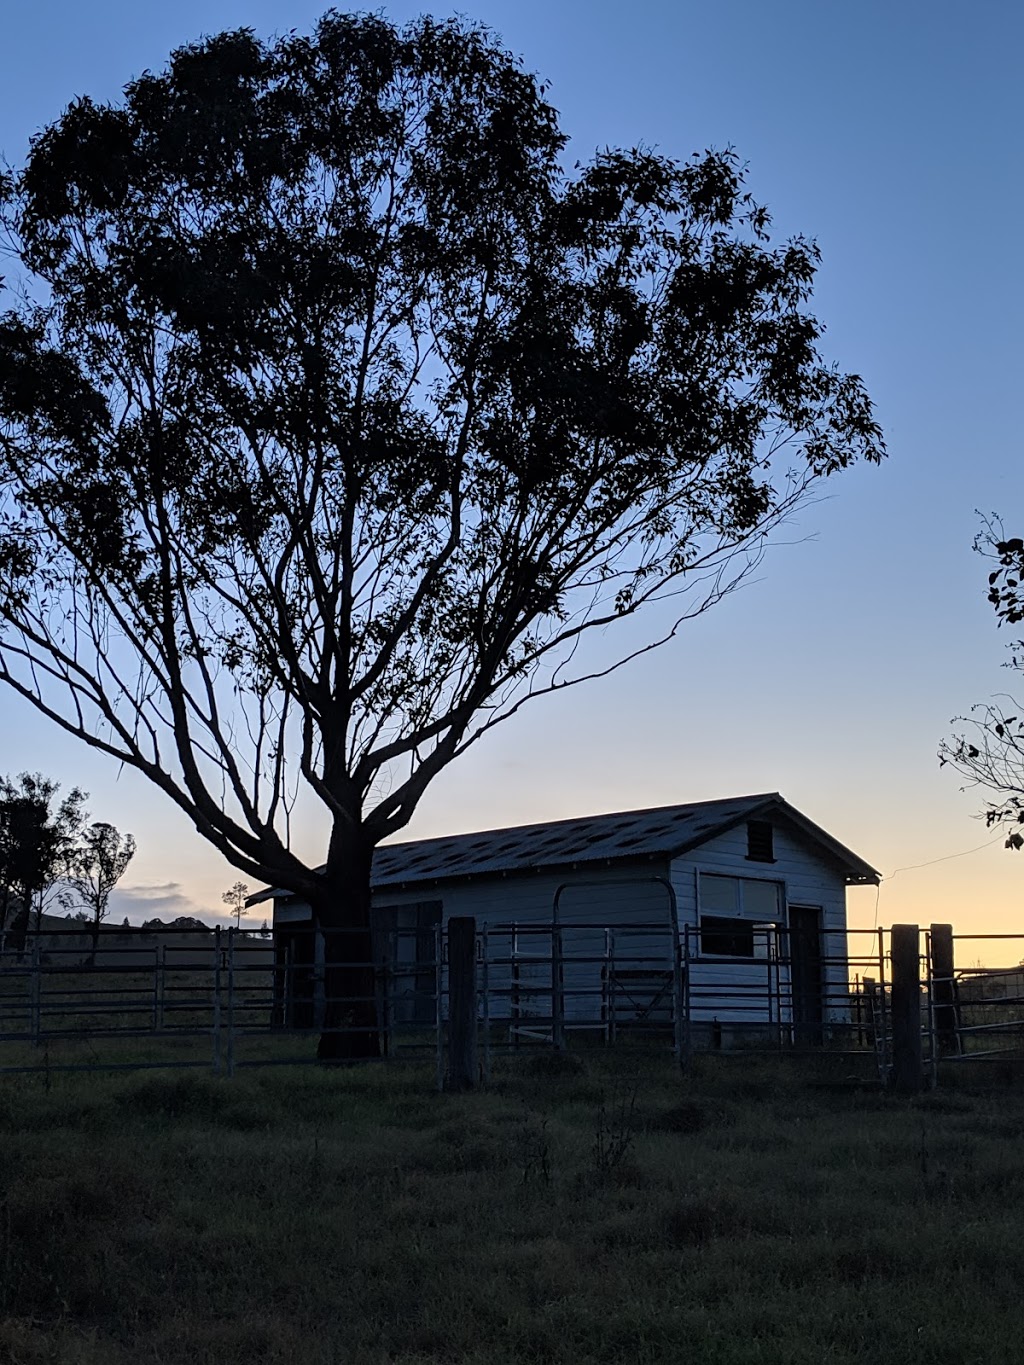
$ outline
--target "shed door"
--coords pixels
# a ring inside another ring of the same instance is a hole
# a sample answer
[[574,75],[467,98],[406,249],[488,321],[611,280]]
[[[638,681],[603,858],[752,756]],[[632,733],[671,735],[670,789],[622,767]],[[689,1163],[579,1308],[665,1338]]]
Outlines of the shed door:
[[792,1014],[794,1029],[794,1041],[797,1045],[816,1046],[822,1042],[823,1004],[822,907],[791,905],[789,909],[789,941],[791,964]]

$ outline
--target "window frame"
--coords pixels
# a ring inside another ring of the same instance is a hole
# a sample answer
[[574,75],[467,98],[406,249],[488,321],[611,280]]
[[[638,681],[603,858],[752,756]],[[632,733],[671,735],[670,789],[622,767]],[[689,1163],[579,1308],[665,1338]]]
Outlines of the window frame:
[[[738,955],[712,952],[704,949],[702,937],[702,922],[706,918],[727,920],[731,919],[750,925],[754,940],[754,951],[750,957],[742,955],[742,964],[759,964],[767,960],[763,954],[758,955],[756,930],[758,926],[773,925],[778,933],[788,930],[788,888],[785,878],[745,876],[737,871],[702,867],[698,865],[695,869],[695,898],[696,922],[693,928],[696,944],[696,957],[700,959],[724,960],[733,959],[740,965]],[[740,914],[729,914],[720,909],[704,909],[703,880],[707,877],[715,877],[738,884],[739,888],[737,902]],[[777,892],[776,917],[772,919],[744,913],[743,882],[753,882],[775,886]]]

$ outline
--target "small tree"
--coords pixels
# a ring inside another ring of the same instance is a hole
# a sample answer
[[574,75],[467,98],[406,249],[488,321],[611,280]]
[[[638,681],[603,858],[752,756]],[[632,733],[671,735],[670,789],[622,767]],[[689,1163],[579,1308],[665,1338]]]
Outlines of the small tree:
[[240,920],[246,912],[246,901],[249,895],[249,886],[238,880],[231,888],[222,894],[222,902],[230,906],[232,912],[236,918],[236,927],[240,927]]
[[[955,717],[952,723],[966,728],[941,744],[939,752],[940,766],[948,764],[966,780],[968,785],[982,787],[994,796],[983,813],[988,826],[1009,825],[1005,846],[1012,849],[1024,848],[1024,835],[1018,827],[1024,824],[1024,704],[1007,695],[973,707],[968,717]],[[999,626],[1019,626],[1024,620],[1024,538],[1006,536],[1001,522],[995,516],[984,519],[973,548],[994,563],[988,577],[988,599],[994,608]],[[1018,638],[1009,642],[1010,657],[1005,666],[1019,673],[1024,671],[1024,640]]]
[[121,835],[111,823],[97,822],[90,825],[75,848],[71,852],[66,880],[74,898],[83,905],[92,925],[92,949],[90,963],[95,964],[100,924],[108,915],[110,895],[136,852],[136,842],[131,834]]
[[33,910],[38,933],[47,894],[69,873],[76,840],[86,817],[84,810],[85,794],[75,786],[57,805],[58,783],[39,774],[21,773],[14,779],[0,777],[0,893],[4,918],[1,929],[11,931],[18,948],[23,948]]
[[[328,13],[313,33],[261,43],[246,29],[176,51],[166,72],[134,80],[118,107],[80,100],[34,141],[24,170],[8,178],[2,213],[29,298],[0,317],[0,679],[68,732],[148,776],[239,871],[299,895],[327,934],[327,1024],[321,1058],[377,1053],[369,877],[374,846],[406,825],[428,785],[453,759],[530,700],[605,672],[674,637],[681,622],[715,605],[759,560],[766,538],[823,479],[884,449],[862,382],[825,364],[817,348],[822,329],[807,307],[819,252],[802,237],[771,247],[768,214],[747,194],[735,155],[711,152],[682,163],[645,149],[609,150],[570,170],[560,161],[567,141],[543,86],[482,27],[425,18],[401,29],[381,17]],[[580,644],[661,601],[671,613],[645,642],[589,667]],[[322,865],[304,862],[290,846],[290,812],[300,786],[330,821]]]

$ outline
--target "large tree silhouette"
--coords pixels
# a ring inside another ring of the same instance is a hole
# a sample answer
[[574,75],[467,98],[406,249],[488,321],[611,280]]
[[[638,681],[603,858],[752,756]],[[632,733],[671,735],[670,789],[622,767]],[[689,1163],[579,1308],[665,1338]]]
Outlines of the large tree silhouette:
[[[134,80],[117,107],[78,100],[34,142],[25,166],[6,183],[4,218],[20,263],[20,295],[0,321],[0,678],[67,731],[149,776],[239,870],[307,898],[320,925],[359,931],[330,947],[329,996],[368,996],[331,1017],[348,1028],[321,1038],[321,1057],[375,1050],[373,984],[351,963],[367,958],[371,850],[406,824],[432,777],[526,701],[587,676],[572,671],[579,641],[665,598],[677,603],[670,625],[648,635],[648,649],[736,584],[761,552],[765,537],[818,482],[859,458],[880,459],[882,440],[860,380],[822,362],[819,323],[806,310],[818,254],[803,238],[772,246],[767,213],[750,199],[733,153],[709,153],[682,164],[649,150],[608,150],[565,170],[565,139],[544,88],[482,27],[422,19],[408,26],[330,12],[311,34],[262,43],[245,29],[175,51],[166,72]],[[324,805],[332,827],[322,868],[309,867],[289,847],[288,816],[298,788]]]

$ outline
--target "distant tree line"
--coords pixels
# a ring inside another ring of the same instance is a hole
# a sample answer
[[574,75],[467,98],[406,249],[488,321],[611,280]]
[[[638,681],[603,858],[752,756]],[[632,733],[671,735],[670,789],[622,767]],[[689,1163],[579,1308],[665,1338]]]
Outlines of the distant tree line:
[[94,956],[100,925],[109,913],[110,896],[137,850],[132,834],[122,835],[110,822],[90,822],[84,806],[89,795],[75,786],[59,801],[60,784],[38,773],[23,772],[14,778],[0,777],[0,934],[5,944],[23,951],[31,927],[40,932],[45,908],[54,901],[92,926]]

